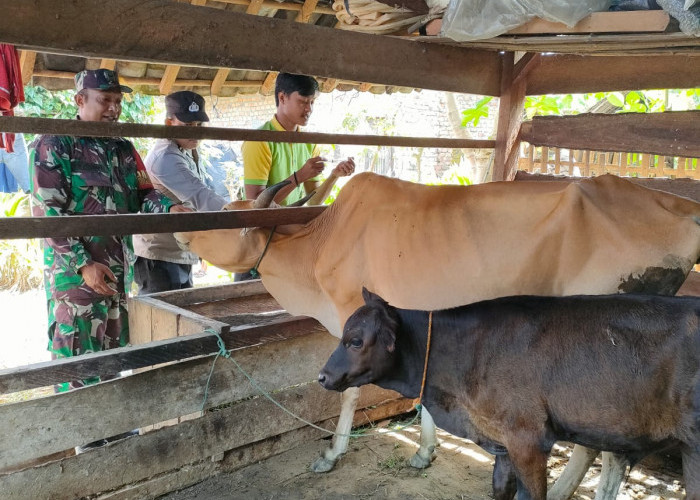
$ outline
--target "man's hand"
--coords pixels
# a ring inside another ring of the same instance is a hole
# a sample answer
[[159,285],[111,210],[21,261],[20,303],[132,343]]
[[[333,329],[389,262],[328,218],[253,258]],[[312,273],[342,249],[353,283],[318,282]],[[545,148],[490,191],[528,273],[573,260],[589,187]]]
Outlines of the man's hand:
[[354,173],[355,169],[355,163],[353,157],[348,157],[348,159],[339,163],[332,171],[332,174],[337,177],[348,176]]
[[177,205],[172,205],[170,208],[169,213],[181,213],[194,212],[194,210],[181,204],[175,204]]
[[319,156],[308,159],[301,169],[296,173],[296,178],[300,184],[319,175],[324,169],[326,159],[322,157]]
[[[105,296],[111,296],[119,292],[116,288],[117,279],[108,266],[97,262],[92,262],[80,268],[79,271],[85,281],[86,285],[98,293]],[[105,280],[108,280],[112,282],[112,286],[109,286]]]

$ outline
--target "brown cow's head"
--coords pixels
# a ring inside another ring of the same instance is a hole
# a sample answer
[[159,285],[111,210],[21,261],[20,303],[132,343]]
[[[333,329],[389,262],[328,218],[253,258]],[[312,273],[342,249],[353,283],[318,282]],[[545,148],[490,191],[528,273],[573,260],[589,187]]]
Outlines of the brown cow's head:
[[[246,228],[242,229],[228,229],[174,233],[179,245],[183,248],[191,251],[216,266],[231,272],[245,272],[251,269],[259,258],[265,246],[269,231],[264,228]],[[224,210],[245,210],[271,208],[280,208],[273,200],[277,192],[291,182],[283,181],[266,189],[254,200],[235,201],[225,205]],[[302,206],[314,193],[310,195],[290,206]],[[284,227],[279,227],[277,233],[284,232]]]
[[395,361],[395,344],[398,325],[396,313],[393,308],[379,296],[370,292],[363,287],[362,294],[366,304],[356,310],[347,320],[340,343],[319,374],[319,382],[325,389],[342,391],[350,387],[354,387],[376,382],[391,370]]

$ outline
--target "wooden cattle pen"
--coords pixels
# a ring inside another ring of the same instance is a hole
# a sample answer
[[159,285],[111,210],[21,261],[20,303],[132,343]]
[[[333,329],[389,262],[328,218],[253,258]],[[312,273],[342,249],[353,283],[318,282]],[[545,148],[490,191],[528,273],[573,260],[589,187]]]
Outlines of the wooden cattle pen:
[[[388,89],[430,89],[500,97],[497,135],[494,141],[295,133],[0,117],[0,131],[99,136],[187,138],[494,149],[493,181],[514,179],[521,157],[521,141],[533,145],[525,157],[537,163],[533,147],[541,147],[540,172],[571,174],[579,154],[562,155],[560,148],[582,152],[590,160],[593,151],[613,151],[627,162],[619,174],[698,178],[696,158],[700,157],[700,112],[671,112],[647,115],[592,115],[522,119],[526,95],[668,88],[700,87],[700,39],[675,32],[597,34],[590,24],[586,32],[550,37],[549,31],[510,34],[486,41],[457,43],[435,37],[388,37],[338,30],[327,7],[317,0],[270,2],[261,0],[111,1],[0,0],[0,42],[16,45],[22,52],[23,75],[59,88],[76,67],[141,68],[143,75],[126,78],[125,83],[159,94],[186,87],[210,95],[228,95],[248,89],[267,93],[278,70],[319,76],[324,91],[353,88],[379,92]],[[0,371],[0,394],[21,393],[16,402],[0,405],[0,497],[9,499],[152,498],[292,448],[325,433],[283,413],[253,388],[232,362],[214,359],[223,344],[263,389],[296,414],[327,429],[339,413],[338,395],[324,391],[315,381],[319,369],[337,342],[314,319],[287,315],[257,282],[152,295],[132,301],[132,347]],[[256,211],[162,215],[126,215],[36,219],[10,218],[0,219],[0,239],[187,231],[308,222],[325,207]],[[371,387],[363,389],[356,424],[406,412],[412,404],[394,393]],[[31,392],[63,381],[127,371],[127,375],[68,393],[33,396]],[[76,456],[74,446],[140,428],[142,434]],[[634,167],[627,154],[647,154],[684,161],[653,160]],[[47,66],[53,56],[70,56],[71,72]],[[607,154],[603,162],[585,164],[580,174],[600,174],[609,163]],[[682,188],[700,200],[699,180]]]

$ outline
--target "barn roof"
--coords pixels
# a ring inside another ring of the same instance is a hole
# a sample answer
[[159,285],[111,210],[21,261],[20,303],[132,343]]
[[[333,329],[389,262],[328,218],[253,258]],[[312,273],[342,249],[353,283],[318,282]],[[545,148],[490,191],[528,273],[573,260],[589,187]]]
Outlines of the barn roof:
[[[341,51],[354,51],[355,60],[376,64],[383,51],[383,40],[400,38],[435,45],[474,49],[474,54],[482,52],[514,51],[605,56],[597,60],[588,60],[588,67],[580,59],[576,68],[567,69],[565,56],[547,70],[547,63],[538,70],[553,73],[548,80],[534,81],[532,93],[563,91],[571,86],[572,77],[567,72],[584,70],[599,75],[603,81],[607,69],[614,66],[618,81],[625,81],[624,74],[620,76],[625,64],[619,65],[619,55],[654,57],[655,64],[649,66],[648,61],[639,58],[627,64],[632,72],[632,66],[649,68],[652,73],[669,71],[668,57],[687,56],[691,63],[687,70],[697,69],[700,62],[700,39],[680,32],[676,24],[662,11],[620,13],[597,13],[573,28],[537,20],[500,37],[470,42],[459,42],[434,36],[416,36],[407,34],[405,26],[390,36],[377,34],[376,50],[367,52],[366,45],[349,42],[329,49],[341,52],[331,55],[337,59],[347,56]],[[157,57],[139,60],[139,53],[113,59],[105,57],[85,57],[38,50],[23,50],[22,54],[23,72],[28,83],[56,90],[73,88],[72,76],[78,71],[100,67],[117,68],[125,83],[146,94],[166,94],[174,90],[194,90],[204,95],[228,96],[254,93],[271,94],[277,72],[258,69],[240,69],[244,65],[220,66],[201,61],[190,64],[166,64]],[[323,48],[326,38],[323,33],[335,28],[377,33],[376,26],[346,25],[338,19],[348,19],[341,0],[336,0],[335,7],[331,0],[186,0],[166,0],[157,3],[180,3],[199,10],[206,8],[226,12],[246,13],[291,23],[296,22],[318,27],[311,39],[317,39],[319,47],[300,47],[313,59]],[[369,81],[306,72],[319,78],[322,91],[354,89],[376,93],[408,91],[414,88],[433,88],[419,79],[411,85],[387,85],[386,78]],[[207,22],[202,22],[188,33],[175,33],[173,43],[207,43],[209,52],[225,50],[227,41],[220,38],[216,30],[207,38]],[[294,44],[295,30],[284,31],[275,39],[278,24],[257,25],[246,36],[252,33],[268,46]],[[463,91],[496,95],[495,79],[489,83],[489,71],[496,73],[491,66],[480,75],[487,83],[473,88],[467,83]],[[169,28],[182,29],[183,23],[167,23],[154,8],[152,13],[153,33],[161,35]],[[134,24],[150,21],[139,11],[134,11]],[[688,87],[697,86],[696,78],[685,78]],[[437,19],[427,26],[435,31],[442,19]],[[418,10],[419,1],[402,3]],[[602,91],[610,86],[611,82],[598,85]],[[437,63],[434,70],[444,72],[444,67]],[[649,86],[662,86],[652,78]],[[684,85],[684,77],[678,76],[678,85]],[[337,10],[346,15],[336,17]]]

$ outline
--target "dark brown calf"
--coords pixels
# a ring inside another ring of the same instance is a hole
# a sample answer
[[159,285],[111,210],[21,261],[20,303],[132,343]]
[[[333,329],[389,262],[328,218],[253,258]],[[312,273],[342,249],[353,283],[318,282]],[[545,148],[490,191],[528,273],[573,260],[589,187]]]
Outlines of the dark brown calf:
[[[687,498],[700,500],[700,299],[623,295],[552,298],[525,296],[486,301],[433,313],[431,343],[423,399],[437,426],[489,448],[504,445],[516,469],[523,498],[546,499],[546,460],[554,441],[563,440],[625,455],[633,464],[647,454],[671,446],[681,446]],[[373,383],[415,399],[420,393],[428,335],[429,313],[393,308],[378,296],[363,290],[365,302],[347,321],[340,344],[318,376],[324,388],[342,391],[349,387]]]

